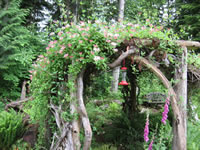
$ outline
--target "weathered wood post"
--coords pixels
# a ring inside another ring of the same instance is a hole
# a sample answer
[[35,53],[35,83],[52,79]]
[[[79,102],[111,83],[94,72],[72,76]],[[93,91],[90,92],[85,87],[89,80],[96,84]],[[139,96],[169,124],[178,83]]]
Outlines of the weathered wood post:
[[[186,150],[187,148],[187,48],[186,46],[182,46],[183,50],[182,55],[180,59],[180,63],[175,69],[175,81],[176,79],[178,83],[176,84],[175,89],[174,87],[177,96],[179,111],[180,109],[181,116],[180,123],[182,123],[184,128],[184,131],[183,131],[185,135],[184,137],[180,137],[179,133],[178,135],[177,132],[177,124],[174,119],[173,124],[173,142],[172,149],[175,150],[179,150],[177,146],[178,146],[177,143],[181,143],[185,145],[182,145],[182,148],[185,148],[180,150]],[[184,142],[179,142],[182,141]]]

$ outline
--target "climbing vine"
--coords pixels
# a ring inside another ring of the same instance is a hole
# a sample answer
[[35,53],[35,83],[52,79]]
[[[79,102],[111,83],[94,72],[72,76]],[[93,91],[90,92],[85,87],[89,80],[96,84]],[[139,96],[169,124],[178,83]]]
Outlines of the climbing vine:
[[[108,64],[112,62],[122,51],[126,51],[126,48],[122,45],[128,41],[132,40],[132,43],[124,46],[133,46],[141,49],[145,47],[140,39],[154,39],[151,46],[147,49],[151,51],[156,48],[160,51],[165,51],[169,53],[174,53],[173,48],[178,47],[172,41],[177,38],[170,29],[163,29],[163,27],[153,26],[148,19],[144,25],[125,22],[111,24],[107,24],[103,22],[96,21],[93,23],[89,22],[80,22],[79,24],[69,23],[63,23],[63,26],[50,33],[50,38],[51,40],[46,48],[46,53],[39,56],[33,66],[32,70],[30,70],[31,88],[34,101],[30,101],[29,109],[26,110],[30,115],[33,121],[40,121],[41,126],[45,126],[44,122],[48,119],[49,103],[52,102],[57,105],[64,105],[66,109],[65,110],[64,117],[72,118],[68,105],[73,99],[70,98],[70,94],[75,88],[75,80],[80,71],[89,64],[94,64],[97,69],[105,70],[108,69]],[[59,24],[59,22],[55,20],[55,24]],[[157,41],[157,45],[153,44]],[[143,53],[145,54],[145,48],[144,49]]]

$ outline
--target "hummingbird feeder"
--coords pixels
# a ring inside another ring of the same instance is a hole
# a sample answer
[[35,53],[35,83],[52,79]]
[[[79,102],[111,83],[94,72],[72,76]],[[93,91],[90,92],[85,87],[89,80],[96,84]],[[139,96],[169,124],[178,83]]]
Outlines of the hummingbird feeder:
[[126,70],[127,72],[127,67],[125,67],[125,58],[123,61],[123,67],[121,67],[122,75],[122,81],[118,84],[120,85],[124,85],[124,86],[128,85],[127,81],[126,80],[126,72],[127,74]]

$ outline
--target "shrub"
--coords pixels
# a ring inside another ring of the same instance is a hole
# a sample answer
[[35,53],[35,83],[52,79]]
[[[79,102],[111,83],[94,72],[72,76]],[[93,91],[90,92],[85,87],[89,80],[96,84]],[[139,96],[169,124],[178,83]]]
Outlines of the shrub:
[[14,110],[10,110],[10,112],[2,111],[0,114],[0,149],[7,150],[11,147],[11,145],[15,143],[17,140],[17,139],[21,137],[24,131],[24,129],[22,117],[21,115],[16,113]]

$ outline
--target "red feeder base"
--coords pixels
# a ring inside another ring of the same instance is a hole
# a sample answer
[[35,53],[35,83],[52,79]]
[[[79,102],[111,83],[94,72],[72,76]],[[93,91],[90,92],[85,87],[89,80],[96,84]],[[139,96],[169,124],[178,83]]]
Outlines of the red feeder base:
[[127,85],[129,84],[125,81],[122,81],[118,84],[121,85]]

